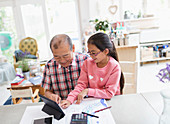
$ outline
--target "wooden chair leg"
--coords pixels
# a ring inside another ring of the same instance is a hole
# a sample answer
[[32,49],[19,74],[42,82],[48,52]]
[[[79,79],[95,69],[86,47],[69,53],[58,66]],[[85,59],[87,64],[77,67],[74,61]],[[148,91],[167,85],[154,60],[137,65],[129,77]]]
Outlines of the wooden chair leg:
[[39,102],[40,98],[38,94],[37,95],[36,102]]
[[35,100],[34,97],[31,97],[33,103],[36,102],[34,103],[38,103],[40,99],[39,95],[36,95],[37,98]]
[[34,97],[31,97],[33,104],[34,102]]
[[17,104],[21,103],[22,99],[23,98],[19,98],[19,100],[16,99],[18,98],[12,98],[13,104]]
[[24,99],[20,98],[19,99],[17,102],[17,104],[22,103],[20,102]]
[[16,102],[15,98],[12,98],[13,104],[16,104]]

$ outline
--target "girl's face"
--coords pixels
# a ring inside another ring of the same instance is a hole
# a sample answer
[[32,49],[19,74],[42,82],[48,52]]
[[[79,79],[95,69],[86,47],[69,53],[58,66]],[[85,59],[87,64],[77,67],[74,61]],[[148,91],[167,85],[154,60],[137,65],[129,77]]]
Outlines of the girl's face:
[[95,62],[96,63],[101,63],[107,61],[107,56],[108,52],[109,51],[105,50],[103,52],[99,50],[96,46],[92,44],[88,44],[88,52],[91,57]]

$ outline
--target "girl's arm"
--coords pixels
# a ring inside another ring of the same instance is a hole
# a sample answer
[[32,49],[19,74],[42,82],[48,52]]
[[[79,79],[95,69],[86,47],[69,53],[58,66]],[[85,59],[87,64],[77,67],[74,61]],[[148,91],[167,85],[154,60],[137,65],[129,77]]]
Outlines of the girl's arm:
[[86,60],[83,64],[82,68],[81,69],[80,78],[79,76],[78,82],[73,91],[70,92],[67,98],[67,100],[71,102],[71,105],[77,98],[78,94],[84,90],[84,89],[88,87],[88,82],[87,69],[86,65],[87,61]]
[[88,88],[88,96],[92,96],[98,98],[111,99],[113,95],[115,95],[118,89],[119,91],[120,89],[120,83],[121,69],[119,65],[117,65],[113,70],[111,73],[109,78],[105,86],[106,87],[101,88],[103,89],[94,88],[96,89],[92,88]]

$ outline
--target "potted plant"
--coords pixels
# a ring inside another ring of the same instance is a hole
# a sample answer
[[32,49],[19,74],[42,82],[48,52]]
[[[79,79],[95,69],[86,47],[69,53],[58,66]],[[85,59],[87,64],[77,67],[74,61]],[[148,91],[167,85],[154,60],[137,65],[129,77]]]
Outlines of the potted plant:
[[[164,104],[164,108],[161,115],[159,120],[159,124],[170,124],[170,108],[169,110],[170,106],[170,88],[166,88],[168,89],[164,89],[160,91],[161,96],[162,96]],[[164,83],[170,83],[170,64],[167,63],[167,66],[159,71],[158,75],[156,76],[159,77],[160,81]]]
[[30,71],[29,64],[28,65],[28,61],[29,60],[23,59],[21,62],[20,68],[21,67],[23,73],[26,72]]
[[104,32],[109,29],[109,22],[106,20],[102,20],[104,21],[96,19],[94,20],[90,20],[91,23],[92,21],[95,25],[95,30],[98,31],[104,31]]
[[159,75],[155,75],[160,79],[160,81],[164,83],[169,82],[170,82],[170,64],[167,63],[165,68],[161,69],[158,74]]
[[28,79],[29,79],[29,78],[30,72],[29,74],[30,69],[28,61],[27,57],[28,58],[27,56],[31,54],[29,52],[25,52],[23,53],[22,53],[18,55],[19,57],[19,69],[20,67],[23,73],[25,78]]

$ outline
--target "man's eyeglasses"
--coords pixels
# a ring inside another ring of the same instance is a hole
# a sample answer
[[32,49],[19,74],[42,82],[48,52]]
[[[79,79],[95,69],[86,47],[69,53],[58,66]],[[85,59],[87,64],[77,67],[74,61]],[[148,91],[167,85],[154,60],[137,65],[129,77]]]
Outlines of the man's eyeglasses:
[[100,51],[96,53],[90,52],[88,51],[87,53],[91,56],[96,56],[100,53],[102,52]]

